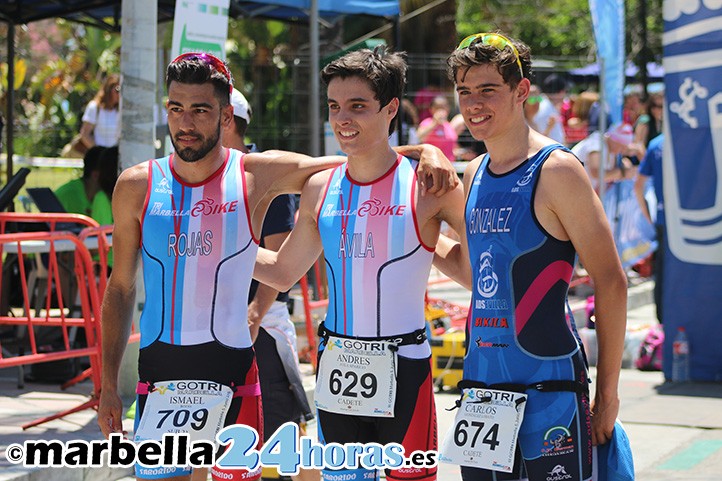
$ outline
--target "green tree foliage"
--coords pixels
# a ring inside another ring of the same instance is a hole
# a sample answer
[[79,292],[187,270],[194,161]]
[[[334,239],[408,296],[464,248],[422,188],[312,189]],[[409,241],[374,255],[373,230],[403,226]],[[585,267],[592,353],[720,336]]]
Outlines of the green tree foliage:
[[[501,30],[529,44],[535,57],[574,57],[582,61],[595,59],[595,45],[588,0],[457,0],[457,31],[460,39],[470,34],[479,32]],[[641,38],[639,13],[640,3],[644,2],[647,7],[646,23],[648,34],[646,43],[651,60],[661,58],[661,36],[663,27],[661,9],[663,0],[625,0],[626,19],[626,43],[627,59],[632,60],[643,47],[644,40]]]
[[260,143],[262,149],[277,148],[292,148],[288,119],[292,118],[292,110],[297,103],[294,99],[292,57],[290,53],[292,44],[298,44],[298,39],[292,40],[294,29],[279,21],[267,21],[256,19],[229,19],[228,40],[226,47],[227,60],[233,74],[235,86],[244,94],[255,109],[248,133],[251,139]]
[[[24,25],[16,29],[16,58],[26,60],[27,67],[24,82],[16,88],[14,113],[15,143],[14,147],[16,154],[30,156],[57,156],[62,148],[79,130],[84,108],[100,87],[106,74],[119,71],[119,59],[120,35],[62,20],[47,20]],[[7,117],[5,96],[7,92],[3,87],[1,98],[3,115]],[[4,26],[0,32],[0,42],[7,43],[7,30]]]

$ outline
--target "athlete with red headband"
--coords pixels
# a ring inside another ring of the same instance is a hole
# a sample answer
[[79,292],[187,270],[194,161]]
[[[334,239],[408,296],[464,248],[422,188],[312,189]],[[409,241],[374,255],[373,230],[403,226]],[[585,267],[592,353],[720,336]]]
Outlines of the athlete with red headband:
[[[260,390],[247,313],[247,298],[262,224],[268,205],[280,193],[299,193],[309,175],[343,162],[339,157],[315,159],[301,154],[277,151],[244,154],[221,146],[221,132],[233,119],[233,109],[229,102],[233,79],[225,63],[210,54],[191,53],[182,55],[169,64],[166,75],[168,127],[175,152],[169,156],[144,162],[125,170],[118,179],[113,202],[115,267],[108,283],[102,309],[103,367],[98,422],[104,435],[121,432],[122,403],[118,393],[118,377],[123,353],[130,333],[139,259],[142,263],[146,296],[140,323],[140,356],[135,441],[160,440],[164,433],[181,432],[190,425],[197,438],[213,440],[217,430],[225,425],[241,424],[255,428],[262,435]],[[137,464],[136,475],[143,479],[189,479],[191,468],[177,467],[146,468]],[[450,164],[433,170],[434,178],[423,177],[438,195],[456,178]],[[212,468],[213,479],[257,479],[261,472]],[[409,149],[432,163],[439,161],[438,151],[427,146]]]

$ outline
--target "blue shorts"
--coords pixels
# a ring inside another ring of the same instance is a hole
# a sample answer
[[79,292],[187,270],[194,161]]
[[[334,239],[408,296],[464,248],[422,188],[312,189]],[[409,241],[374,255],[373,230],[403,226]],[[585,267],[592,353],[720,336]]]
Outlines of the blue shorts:
[[549,479],[590,480],[592,475],[592,451],[589,394],[567,391],[545,392],[529,390],[523,419],[519,434],[512,474],[475,468],[461,467],[462,481],[491,481],[518,480],[526,475],[530,481],[545,481]]

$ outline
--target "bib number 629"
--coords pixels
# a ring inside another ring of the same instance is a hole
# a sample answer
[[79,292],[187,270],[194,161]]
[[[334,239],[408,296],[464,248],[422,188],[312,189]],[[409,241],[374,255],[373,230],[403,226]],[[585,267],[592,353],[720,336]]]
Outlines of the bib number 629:
[[[363,397],[369,399],[373,397],[377,391],[377,378],[371,373],[367,373],[363,374],[359,377],[356,372],[352,371],[343,372],[339,369],[335,369],[330,372],[329,389],[333,395],[339,395],[356,398],[359,394]],[[355,389],[359,386],[359,390]]]

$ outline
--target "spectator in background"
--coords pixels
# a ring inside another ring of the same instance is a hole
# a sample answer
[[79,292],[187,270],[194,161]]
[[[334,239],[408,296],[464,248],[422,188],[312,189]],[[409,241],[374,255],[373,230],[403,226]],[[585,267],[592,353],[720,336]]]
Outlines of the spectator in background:
[[111,73],[105,80],[101,89],[88,104],[83,115],[80,132],[83,143],[89,148],[96,145],[103,147],[111,147],[118,144],[120,131],[119,112],[120,88],[119,76]]
[[664,91],[656,86],[650,86],[650,90],[654,90],[650,94],[646,104],[645,112],[638,118],[634,126],[634,141],[640,144],[644,147],[643,156],[650,141],[659,135],[662,131],[662,127],[664,107]]
[[552,115],[544,119],[546,123],[542,124],[537,123],[539,119],[538,116],[545,98],[537,85],[531,85],[529,96],[524,105],[524,112],[527,123],[530,127],[545,136],[550,137],[552,132],[556,126],[560,125],[560,117]]
[[429,84],[418,91],[414,97],[414,104],[418,113],[418,120],[420,122],[432,116],[431,109],[431,105],[435,97],[436,97],[441,93],[441,89],[436,84]]
[[[639,167],[639,171],[634,184],[635,194],[643,214],[655,228],[658,246],[653,258],[653,274],[655,279],[654,294],[654,299],[656,306],[656,313],[659,323],[663,322],[662,299],[664,274],[665,228],[664,199],[662,173],[662,159],[664,139],[664,135],[660,134],[650,142],[645,155]],[[646,185],[649,178],[652,179],[654,191],[656,198],[656,216],[652,217],[649,206],[645,198]]]
[[[596,131],[600,130],[600,124],[601,109],[599,101],[597,101],[591,106],[589,114],[588,125],[588,134],[591,134]],[[606,111],[606,120],[605,125],[603,129],[604,131],[608,130],[611,126],[613,122],[608,109]]]
[[[119,171],[119,150],[117,146],[108,148],[104,148],[98,160],[98,183],[99,189],[92,201],[91,206],[91,217],[101,225],[112,225],[114,222],[112,211],[112,198]],[[113,266],[113,252],[111,247],[107,254],[107,266],[110,272]]]
[[633,149],[633,134],[631,126],[624,124],[612,126],[604,136],[597,130],[574,146],[571,150],[582,162],[589,177],[595,192],[599,193],[599,173],[602,154],[602,141],[607,141],[608,153],[604,166],[605,170],[604,179],[606,183],[634,177],[634,168],[627,156],[637,153]]
[[[401,106],[403,114],[401,123],[403,136],[402,145],[415,145],[419,143],[419,140],[417,132],[419,124],[418,112],[414,104],[409,99],[402,99]],[[398,129],[395,129],[391,134],[389,138],[389,144],[392,146],[399,146]]]
[[100,175],[100,168],[99,164],[100,158],[105,148],[98,146],[93,146],[85,154],[83,160],[83,174],[81,178],[72,180],[62,185],[55,190],[55,193],[66,212],[86,215],[91,217],[92,211],[92,203],[96,195],[100,189],[99,179]]
[[637,84],[627,85],[624,89],[623,122],[634,126],[639,117],[643,112],[645,108],[644,104],[642,101],[642,95],[643,91],[640,85]]
[[565,135],[567,143],[571,146],[576,144],[586,137],[589,127],[589,117],[590,111],[593,105],[599,101],[599,94],[591,91],[585,91],[578,95],[574,103],[572,110],[572,114],[565,128]]
[[449,121],[450,108],[448,100],[443,96],[436,96],[431,105],[431,110],[432,116],[421,121],[417,132],[419,140],[424,143],[428,143],[437,147],[442,151],[447,158],[453,161],[456,157],[455,152],[457,145],[458,136],[457,132]]
[[534,120],[539,111],[541,102],[543,98],[540,90],[538,86],[534,84],[531,84],[529,90],[529,95],[524,105],[524,114],[529,127],[545,135],[547,135],[544,131],[539,129],[539,127]]
[[[565,140],[562,117],[560,113],[566,97],[567,85],[565,81],[559,75],[553,74],[547,77],[543,82],[541,87],[542,93],[542,98],[538,112],[534,118],[535,125],[542,129],[544,129],[539,132],[561,144],[565,144]],[[548,134],[544,134],[544,130],[548,130]]]
[[118,176],[119,150],[117,146],[103,149],[100,155],[98,163],[98,190],[91,203],[91,217],[97,221],[100,225],[109,225],[113,224],[112,206],[112,196]]

